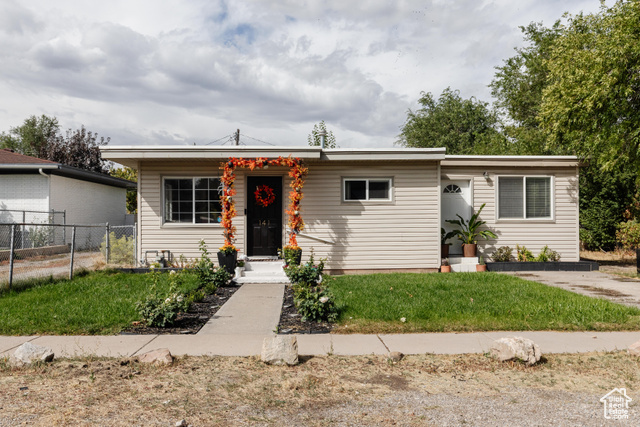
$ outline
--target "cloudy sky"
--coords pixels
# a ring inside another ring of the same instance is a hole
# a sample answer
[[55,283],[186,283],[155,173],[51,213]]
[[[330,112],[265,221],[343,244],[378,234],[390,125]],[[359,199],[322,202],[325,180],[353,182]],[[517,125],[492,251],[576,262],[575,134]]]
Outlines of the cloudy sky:
[[523,43],[519,27],[534,21],[550,25],[564,13],[597,12],[600,0],[424,0],[420,1],[384,0],[357,1],[341,0],[111,0],[102,2],[85,0],[0,0],[0,132],[21,124],[29,115],[55,115],[64,129],[82,126],[111,138],[111,145],[168,144],[206,144],[226,137],[240,128],[242,142],[251,145],[264,141],[277,145],[305,145],[314,123],[324,120],[342,147],[391,147],[410,107],[415,109],[421,90],[439,95],[446,87],[460,90],[462,96],[492,101],[488,86],[497,67]]

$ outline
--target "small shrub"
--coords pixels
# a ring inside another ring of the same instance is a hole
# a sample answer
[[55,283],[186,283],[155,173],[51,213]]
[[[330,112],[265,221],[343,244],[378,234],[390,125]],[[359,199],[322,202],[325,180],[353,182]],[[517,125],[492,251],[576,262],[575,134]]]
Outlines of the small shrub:
[[560,260],[560,256],[557,251],[554,251],[550,249],[546,244],[542,249],[538,256],[535,259],[535,261],[540,262],[555,262]]
[[513,260],[513,249],[507,246],[502,246],[492,253],[491,260],[494,262],[509,262]]
[[337,319],[338,311],[336,307],[334,297],[328,289],[322,285],[301,284],[293,285],[294,295],[294,303],[298,312],[302,317],[302,321],[312,321],[319,322],[326,321],[333,322]]
[[219,268],[214,269],[211,275],[211,281],[207,283],[204,287],[204,292],[207,294],[214,294],[219,287],[226,286],[230,281],[232,276],[222,267],[217,267]]
[[640,223],[634,219],[629,221],[623,222],[618,225],[618,229],[616,232],[616,238],[617,242],[621,244],[625,250],[632,250],[640,247]]
[[165,327],[174,323],[179,312],[184,312],[188,310],[190,302],[183,294],[177,291],[181,282],[181,274],[170,273],[170,285],[168,295],[161,295],[156,288],[161,274],[155,271],[151,271],[148,275],[150,276],[152,283],[150,287],[151,293],[144,300],[136,302],[136,310],[145,324],[156,327]]
[[321,259],[318,264],[314,264],[314,256],[312,252],[309,259],[304,265],[287,264],[284,268],[285,273],[293,285],[294,284],[300,283],[313,284],[320,283],[322,279],[322,275],[324,267],[324,259]]
[[199,249],[201,253],[201,257],[197,262],[195,268],[196,273],[198,277],[199,283],[201,287],[207,285],[215,281],[214,264],[210,258],[210,254],[208,250],[204,240],[200,240],[199,245]]
[[[109,258],[108,262],[111,264],[132,264],[134,260],[134,251],[135,243],[133,237],[122,236],[121,238],[116,238],[115,232],[109,232]],[[100,246],[100,250],[103,256],[106,256],[106,240],[104,237]]]
[[517,245],[516,247],[517,257],[517,261],[522,262],[530,262],[535,260],[535,258],[530,250],[529,250],[524,246],[520,247],[522,246]]

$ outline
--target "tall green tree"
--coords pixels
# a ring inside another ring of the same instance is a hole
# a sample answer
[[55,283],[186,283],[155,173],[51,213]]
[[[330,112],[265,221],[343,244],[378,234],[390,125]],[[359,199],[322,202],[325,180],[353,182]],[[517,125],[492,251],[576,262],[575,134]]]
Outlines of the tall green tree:
[[[138,177],[137,170],[127,167],[120,168],[116,168],[112,167],[108,173],[113,177],[125,179],[130,181],[137,182]],[[137,213],[137,189],[127,189],[126,198],[126,203],[127,213],[132,214]]]
[[567,22],[560,28],[562,35],[553,41],[550,54],[544,63],[548,69],[548,83],[543,92],[540,114],[540,120],[552,146],[573,151],[583,157],[592,157],[607,170],[616,167],[631,167],[637,172],[640,168],[640,2],[636,1],[619,1],[609,9],[603,4],[599,13],[589,14],[567,15]]
[[416,111],[408,111],[407,117],[397,141],[398,144],[407,147],[446,147],[448,154],[504,154],[510,152],[512,148],[509,142],[499,131],[500,123],[496,114],[490,110],[488,103],[480,101],[474,98],[464,99],[460,96],[459,91],[446,88],[437,100],[431,93],[422,92],[419,101],[421,108]]
[[43,115],[39,117],[35,116],[28,117],[21,126],[11,128],[9,132],[0,134],[0,148],[9,148],[21,154],[42,158],[45,158],[44,152],[45,152],[49,143],[55,139],[59,132],[60,127],[57,118]]
[[503,131],[513,142],[516,147],[513,151],[518,154],[540,155],[545,154],[555,154],[546,143],[546,136],[540,126],[539,115],[543,91],[548,83],[548,65],[545,61],[550,55],[551,48],[555,39],[562,34],[559,20],[550,28],[544,27],[542,23],[531,23],[527,26],[520,27],[526,47],[515,49],[517,54],[505,60],[503,65],[496,68],[496,73],[490,85],[492,93],[496,100],[494,104],[504,119],[505,124]]
[[326,135],[325,144],[325,148],[336,148],[336,140],[335,136],[332,131],[327,131],[326,125],[323,119],[320,123],[314,125],[312,132],[308,136],[308,142],[309,146],[322,146],[321,137],[320,135],[323,131]]

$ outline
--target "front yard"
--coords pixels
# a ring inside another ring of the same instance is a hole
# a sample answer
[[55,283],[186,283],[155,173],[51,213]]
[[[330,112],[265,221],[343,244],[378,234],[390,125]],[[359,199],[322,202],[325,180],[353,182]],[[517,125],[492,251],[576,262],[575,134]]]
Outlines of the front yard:
[[337,304],[343,307],[335,333],[388,333],[516,330],[560,330],[564,331],[595,330],[603,331],[640,329],[640,310],[620,305],[601,299],[592,298],[511,276],[494,273],[458,273],[454,274],[381,274],[338,277],[332,280],[330,287],[336,297]]

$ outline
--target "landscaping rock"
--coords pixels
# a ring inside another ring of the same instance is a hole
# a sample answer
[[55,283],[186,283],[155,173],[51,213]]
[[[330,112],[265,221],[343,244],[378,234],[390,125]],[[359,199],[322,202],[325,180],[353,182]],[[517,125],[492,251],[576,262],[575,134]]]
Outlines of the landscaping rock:
[[394,351],[389,353],[389,358],[392,362],[396,363],[400,361],[401,361],[404,356],[404,354],[400,352],[396,351]]
[[173,363],[173,357],[168,349],[164,348],[162,349],[153,350],[138,356],[138,361],[142,363],[150,363],[162,365],[168,365]]
[[296,365],[298,362],[298,346],[296,336],[292,336],[274,335],[276,336],[264,338],[261,359],[264,363],[276,365]]
[[178,421],[175,423],[175,427],[187,427],[188,425],[187,421],[185,419],[181,419],[183,420]]
[[637,355],[640,356],[640,341],[638,341],[628,347],[628,350],[629,354]]
[[9,360],[10,365],[19,367],[31,364],[38,361],[45,362],[51,362],[54,358],[54,352],[49,348],[33,344],[30,342],[26,342],[20,346],[19,346]]
[[511,338],[503,338],[496,340],[491,349],[491,354],[499,360],[501,361],[505,361],[517,359],[524,361],[527,366],[533,365],[539,361],[541,357],[540,347],[531,340],[521,337],[513,337]]

